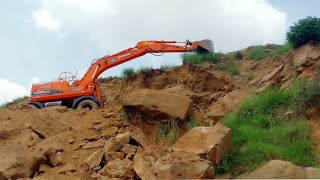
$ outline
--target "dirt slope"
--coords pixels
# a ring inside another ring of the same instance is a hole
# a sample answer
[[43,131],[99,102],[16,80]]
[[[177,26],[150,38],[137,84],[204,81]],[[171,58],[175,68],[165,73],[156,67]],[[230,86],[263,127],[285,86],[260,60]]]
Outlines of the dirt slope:
[[[12,178],[57,179],[102,179],[108,177],[116,177],[122,179],[149,177],[153,176],[153,170],[163,175],[162,177],[176,177],[181,172],[176,172],[169,176],[165,176],[166,172],[158,169],[164,167],[194,169],[192,162],[197,163],[197,167],[201,167],[198,174],[194,174],[190,171],[190,177],[213,177],[208,161],[192,155],[187,158],[171,152],[167,145],[159,136],[159,124],[151,121],[153,117],[148,117],[134,109],[130,111],[124,111],[123,102],[128,94],[139,91],[157,90],[161,93],[169,93],[191,99],[193,104],[191,110],[187,112],[189,117],[200,121],[201,125],[209,126],[216,124],[227,114],[233,111],[242,102],[253,94],[272,86],[287,88],[296,78],[314,78],[317,67],[320,61],[320,49],[310,45],[306,45],[290,54],[278,57],[272,57],[260,61],[242,60],[236,62],[240,69],[240,75],[232,76],[226,72],[217,71],[217,64],[205,63],[198,65],[184,65],[180,67],[165,70],[157,69],[137,74],[127,80],[119,78],[111,78],[103,79],[101,86],[106,96],[107,106],[105,110],[90,111],[80,110],[74,110],[53,107],[41,110],[34,110],[20,109],[21,106],[14,105],[7,109],[0,110],[0,179]],[[314,148],[318,149],[320,139],[318,129],[319,125],[318,116],[312,115],[313,133],[316,142]],[[181,136],[187,131],[186,127],[187,119],[179,122],[179,135]],[[146,174],[142,173],[141,167],[152,170]],[[149,167],[149,165],[157,163],[161,165]],[[113,163],[105,163],[106,159]],[[139,162],[139,167],[133,164]],[[160,110],[154,107],[155,112]],[[179,108],[179,103],[174,106]],[[151,100],[157,102],[157,98]]]

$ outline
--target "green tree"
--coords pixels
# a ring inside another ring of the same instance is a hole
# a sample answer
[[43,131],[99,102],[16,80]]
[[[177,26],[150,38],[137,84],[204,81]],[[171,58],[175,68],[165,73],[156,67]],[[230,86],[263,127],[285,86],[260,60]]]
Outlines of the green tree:
[[299,47],[311,41],[318,43],[320,42],[320,18],[316,17],[312,17],[308,17],[303,19],[300,19],[299,21],[289,28],[289,30],[286,35],[287,40],[291,46],[295,48]]

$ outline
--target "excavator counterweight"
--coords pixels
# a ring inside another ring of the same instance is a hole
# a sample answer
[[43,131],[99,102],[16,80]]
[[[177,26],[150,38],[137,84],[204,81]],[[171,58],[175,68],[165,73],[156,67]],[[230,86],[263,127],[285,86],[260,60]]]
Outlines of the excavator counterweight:
[[192,42],[188,40],[184,42],[168,41],[142,41],[137,43],[135,47],[127,49],[112,55],[103,57],[94,61],[93,62],[83,77],[79,80],[73,75],[67,78],[64,72],[65,77],[59,77],[57,81],[43,83],[33,84],[32,87],[29,100],[29,105],[33,108],[43,108],[49,105],[57,104],[69,107],[70,108],[85,108],[89,109],[104,108],[104,95],[100,89],[99,85],[96,81],[100,74],[108,69],[131,60],[149,53],[151,54],[156,53],[183,52],[195,52],[201,54],[214,52],[213,41],[206,39],[204,40]]

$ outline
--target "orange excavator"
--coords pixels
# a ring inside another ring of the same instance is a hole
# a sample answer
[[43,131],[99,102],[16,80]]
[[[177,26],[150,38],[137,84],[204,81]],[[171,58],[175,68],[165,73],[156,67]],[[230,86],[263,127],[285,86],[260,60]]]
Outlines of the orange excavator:
[[204,40],[192,42],[188,40],[184,42],[168,41],[142,41],[137,43],[135,47],[127,49],[118,53],[92,61],[91,65],[80,81],[75,76],[70,73],[69,74],[65,72],[60,74],[58,80],[52,82],[32,84],[32,87],[29,100],[29,106],[32,108],[38,108],[40,109],[49,106],[56,105],[67,106],[68,108],[81,109],[93,109],[104,108],[105,104],[105,99],[97,81],[97,79],[101,73],[108,69],[136,58],[144,55],[148,53],[152,54],[156,53],[179,52],[195,52],[199,54],[208,53],[213,53],[213,45],[212,40]]

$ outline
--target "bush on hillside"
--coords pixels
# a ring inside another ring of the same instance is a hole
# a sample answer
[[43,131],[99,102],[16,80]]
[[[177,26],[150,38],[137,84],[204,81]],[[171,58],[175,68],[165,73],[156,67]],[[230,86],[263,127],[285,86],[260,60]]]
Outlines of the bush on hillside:
[[237,60],[242,60],[243,58],[244,57],[242,52],[240,51],[236,51],[234,55],[234,59]]
[[122,73],[121,77],[125,79],[127,79],[131,77],[134,73],[134,69],[132,68],[127,68],[122,70]]
[[205,54],[189,53],[183,53],[181,54],[181,58],[188,64],[200,64],[204,62],[204,61],[215,62],[223,56],[225,54],[218,52],[220,53],[211,53]]
[[251,50],[249,55],[249,59],[258,61],[259,60],[266,58],[268,56],[263,47],[264,46],[254,46]]
[[313,41],[319,43],[320,41],[320,18],[314,17],[307,17],[307,18],[299,20],[299,21],[289,28],[289,30],[286,35],[287,40],[291,46],[292,45],[295,49],[296,48],[309,42],[309,41]]
[[291,52],[292,50],[292,48],[290,44],[286,43],[287,44],[281,45],[281,46],[274,49],[270,52],[270,55],[273,56],[278,56],[285,55]]

